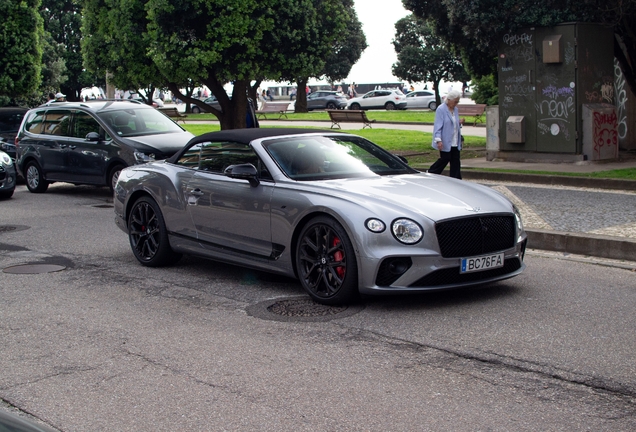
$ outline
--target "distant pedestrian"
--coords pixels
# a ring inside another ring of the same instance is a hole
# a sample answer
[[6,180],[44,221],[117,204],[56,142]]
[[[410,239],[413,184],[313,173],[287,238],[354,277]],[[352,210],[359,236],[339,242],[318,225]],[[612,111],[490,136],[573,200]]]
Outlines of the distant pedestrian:
[[434,125],[432,147],[440,151],[440,158],[429,168],[428,173],[441,174],[450,161],[450,176],[454,178],[461,179],[461,173],[460,152],[462,148],[463,140],[461,129],[464,120],[459,118],[457,105],[461,96],[460,92],[453,90],[449,91],[443,104],[436,111]]
[[66,97],[66,95],[65,95],[60,92],[59,92],[55,94],[55,102],[64,102]]
[[267,100],[268,98],[271,101],[275,100],[274,99],[271,93],[271,90],[268,88],[266,91]]

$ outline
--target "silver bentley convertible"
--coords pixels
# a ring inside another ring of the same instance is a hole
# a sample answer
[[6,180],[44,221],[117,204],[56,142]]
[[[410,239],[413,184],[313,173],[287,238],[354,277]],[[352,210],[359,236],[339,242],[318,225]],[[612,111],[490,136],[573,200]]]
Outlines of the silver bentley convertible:
[[518,211],[507,198],[487,187],[447,177],[418,172],[398,158],[360,136],[326,131],[294,129],[245,129],[209,133],[193,138],[183,149],[167,160],[128,167],[121,172],[115,190],[116,223],[128,235],[133,254],[145,266],[161,266],[175,263],[182,254],[191,254],[295,277],[314,300],[327,305],[351,302],[359,293],[370,294],[410,293],[468,286],[502,280],[519,274],[526,268],[523,261],[527,237]]

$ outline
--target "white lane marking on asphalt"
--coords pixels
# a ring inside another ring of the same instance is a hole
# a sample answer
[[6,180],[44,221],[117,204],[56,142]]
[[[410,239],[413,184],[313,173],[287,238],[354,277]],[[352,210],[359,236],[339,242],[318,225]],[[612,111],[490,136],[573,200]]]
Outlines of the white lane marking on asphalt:
[[524,226],[528,228],[544,229],[551,230],[554,228],[550,225],[533,210],[506,187],[501,185],[492,186],[492,188],[505,195],[508,198],[517,206],[521,214]]

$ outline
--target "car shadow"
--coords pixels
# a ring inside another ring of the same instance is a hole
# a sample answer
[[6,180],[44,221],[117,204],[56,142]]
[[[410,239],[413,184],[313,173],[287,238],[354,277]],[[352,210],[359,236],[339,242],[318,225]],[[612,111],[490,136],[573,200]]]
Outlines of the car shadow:
[[491,303],[494,301],[511,297],[519,294],[521,288],[508,281],[502,281],[471,287],[460,288],[434,292],[399,295],[390,295],[374,296],[366,295],[361,297],[361,303],[368,307],[380,310],[400,310],[404,311],[415,310],[435,309],[480,303]]

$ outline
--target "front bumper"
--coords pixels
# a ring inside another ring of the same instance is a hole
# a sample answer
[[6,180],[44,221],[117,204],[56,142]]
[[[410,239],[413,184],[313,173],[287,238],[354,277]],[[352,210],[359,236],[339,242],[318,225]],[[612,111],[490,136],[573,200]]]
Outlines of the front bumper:
[[528,238],[524,236],[514,247],[504,252],[504,267],[469,273],[460,273],[461,258],[444,258],[437,254],[433,255],[411,256],[390,256],[379,259],[371,258],[364,258],[360,260],[359,285],[360,292],[364,294],[389,294],[425,292],[446,290],[485,284],[510,278],[519,275],[527,267],[523,261]]

